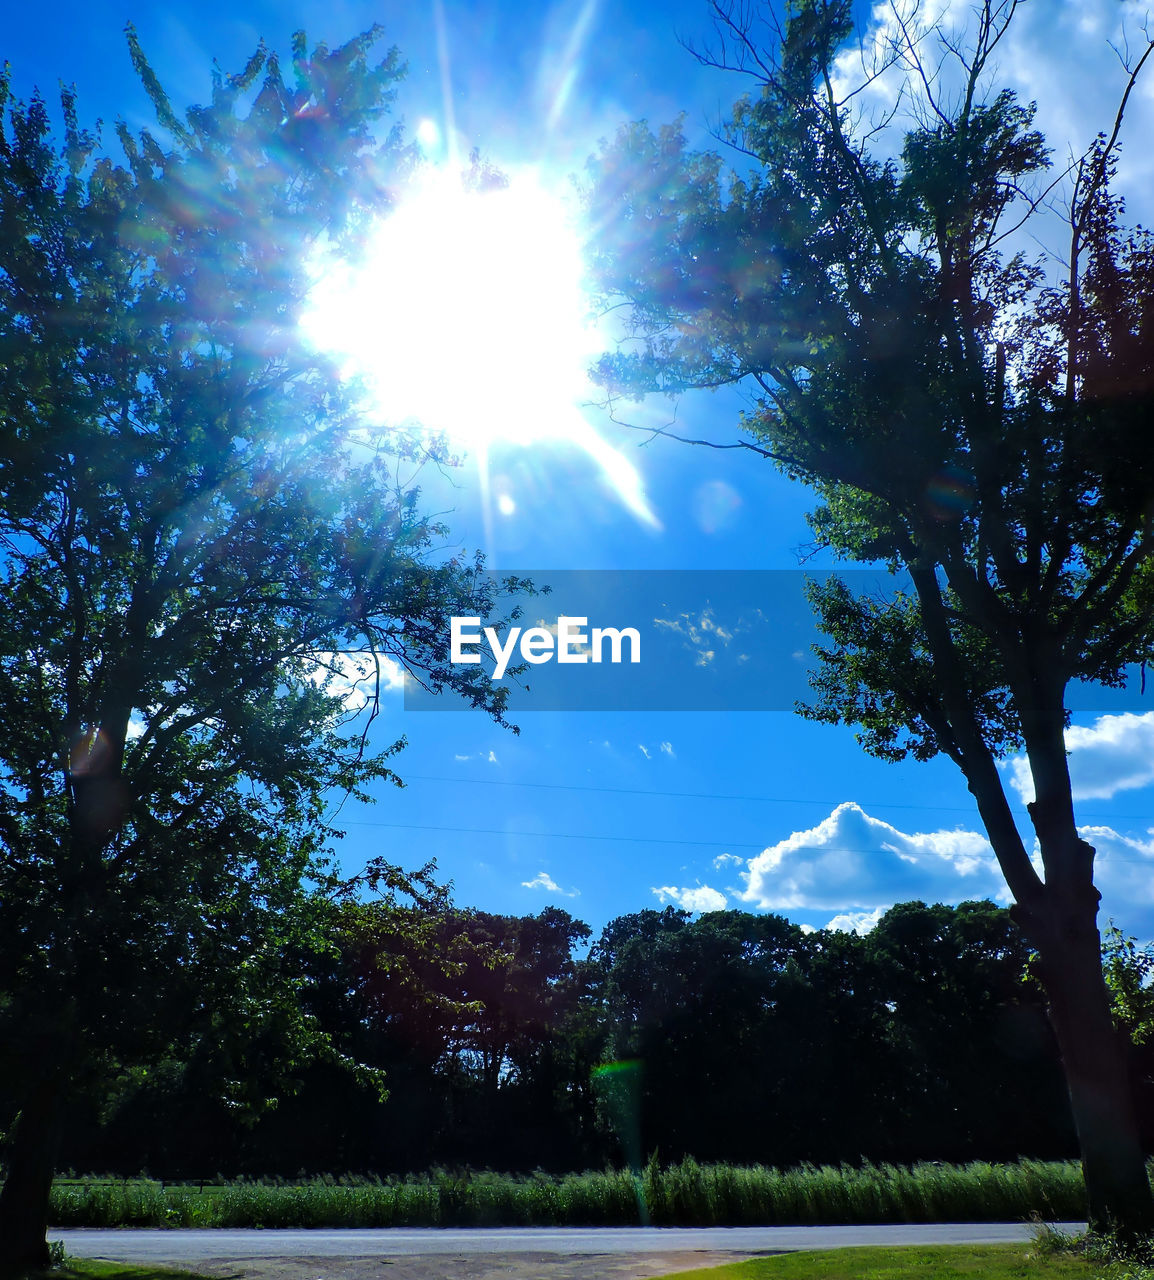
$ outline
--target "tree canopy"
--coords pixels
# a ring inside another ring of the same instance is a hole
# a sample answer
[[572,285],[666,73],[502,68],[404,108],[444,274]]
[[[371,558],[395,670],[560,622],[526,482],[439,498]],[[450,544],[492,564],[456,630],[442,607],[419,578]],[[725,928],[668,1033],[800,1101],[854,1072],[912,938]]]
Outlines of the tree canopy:
[[[714,0],[719,44],[703,58],[751,76],[756,87],[738,102],[721,136],[737,150],[734,164],[688,149],[679,127],[627,126],[591,165],[590,210],[602,234],[598,269],[605,295],[630,318],[619,352],[604,359],[599,373],[612,394],[672,393],[742,381],[757,401],[742,421],[742,445],[812,487],[820,503],[811,520],[817,543],[853,560],[881,561],[905,570],[912,586],[884,601],[856,598],[838,581],[812,592],[826,635],[809,716],[858,726],[864,748],[886,759],[950,757],[963,771],[1015,901],[1015,916],[1039,953],[1081,1137],[1093,1221],[1151,1227],[1154,1215],[1101,976],[1092,850],[1077,831],[1065,752],[1066,688],[1073,679],[1119,685],[1127,664],[1148,660],[1154,643],[1151,564],[1154,457],[1151,434],[1151,237],[1125,227],[1113,182],[1124,105],[1150,49],[1129,70],[1117,119],[1069,173],[1065,244],[1044,262],[1016,248],[1023,225],[1045,212],[1051,158],[1028,105],[990,82],[995,50],[1016,13],[1016,0],[986,0],[973,8],[968,35],[928,28],[904,8],[893,39],[855,81],[839,60],[854,33],[852,6],[842,0],[800,0],[763,45],[752,9]],[[1031,838],[1016,825],[997,765],[999,755],[1023,747],[1035,785]],[[861,93],[887,75],[909,112],[870,120]],[[1036,838],[1043,871],[1030,859]]]
[[322,242],[355,252],[359,228],[388,208],[413,159],[398,129],[383,127],[403,68],[395,49],[374,63],[377,29],[333,50],[293,37],[290,75],[262,44],[238,76],[214,72],[210,104],[177,114],[129,28],[127,44],[161,126],[135,134],[118,122],[119,159],[81,124],[73,91],[62,91],[63,137],[56,138],[44,100],[16,101],[0,79],[0,716],[0,1068],[19,1114],[10,1130],[0,1214],[0,1252],[15,1265],[44,1257],[43,1228],[62,1100],[201,1042],[214,1043],[236,1102],[258,1101],[251,1047],[266,1030],[290,1059],[319,1038],[298,994],[293,958],[323,942],[318,898],[339,797],[395,777],[390,761],[402,742],[372,748],[367,733],[387,673],[403,667],[434,688],[450,685],[503,722],[503,693],[468,669],[448,665],[449,615],[487,613],[495,591],[466,564],[437,553],[445,530],[420,512],[416,473],[438,450],[421,436],[365,421],[354,387],[300,338],[297,320],[310,286],[310,254]]
[[[557,1171],[690,1158],[734,1164],[955,1161],[1066,1157],[1076,1149],[1057,1054],[1025,941],[1005,910],[988,902],[895,905],[867,935],[803,930],[778,916],[724,910],[695,917],[674,909],[640,911],[609,922],[586,953],[587,927],[554,907],[524,918],[457,909],[436,891],[399,913],[361,902],[341,921],[339,953],[303,963],[300,998],[343,1052],[386,1076],[389,1096],[382,1100],[370,1079],[322,1059],[300,1069],[300,1088],[250,1125],[208,1088],[202,1058],[169,1062],[127,1083],[100,1115],[88,1102],[73,1107],[62,1157],[66,1166],[175,1179],[207,1176],[353,1172],[380,1176],[458,1167]],[[1121,1019],[1131,1020],[1143,966],[1122,949],[1111,965]],[[1131,1057],[1150,1136],[1151,1050],[1148,1042]]]

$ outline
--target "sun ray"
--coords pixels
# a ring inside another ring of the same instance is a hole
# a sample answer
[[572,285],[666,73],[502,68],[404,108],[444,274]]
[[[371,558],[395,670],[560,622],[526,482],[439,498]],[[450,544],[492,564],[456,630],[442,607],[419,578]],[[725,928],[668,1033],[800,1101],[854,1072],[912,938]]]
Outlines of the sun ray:
[[587,315],[581,240],[563,201],[545,187],[534,169],[512,173],[504,186],[470,187],[452,168],[429,166],[398,206],[369,233],[359,261],[327,260],[314,263],[317,279],[301,322],[308,338],[365,381],[374,415],[384,424],[419,423],[482,461],[493,445],[577,445],[595,462],[622,503],[643,523],[658,527],[636,467],[601,438],[577,407],[593,395],[586,368],[604,344]]

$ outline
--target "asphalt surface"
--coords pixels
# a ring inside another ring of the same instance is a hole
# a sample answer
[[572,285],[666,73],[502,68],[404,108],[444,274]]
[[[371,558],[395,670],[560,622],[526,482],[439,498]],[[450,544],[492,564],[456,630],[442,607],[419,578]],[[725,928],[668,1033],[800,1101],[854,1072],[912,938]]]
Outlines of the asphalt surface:
[[[681,1228],[585,1228],[228,1230],[96,1229],[49,1230],[49,1239],[63,1241],[66,1252],[75,1256],[130,1262],[180,1263],[210,1260],[303,1257],[409,1257],[448,1253],[459,1256],[530,1253],[631,1255],[675,1250],[728,1252],[748,1254],[867,1245],[1012,1243],[1030,1240],[1035,1228],[1019,1223],[927,1224],[805,1227]],[[1056,1224],[1063,1230],[1085,1230],[1085,1224]]]

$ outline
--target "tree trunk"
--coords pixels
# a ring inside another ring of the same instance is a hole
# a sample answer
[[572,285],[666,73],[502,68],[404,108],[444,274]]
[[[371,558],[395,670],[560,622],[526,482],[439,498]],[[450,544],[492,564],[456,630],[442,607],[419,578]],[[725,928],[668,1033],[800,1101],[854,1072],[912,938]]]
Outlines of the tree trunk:
[[1124,1039],[1114,1026],[1108,992],[1103,975],[1100,938],[1096,923],[1097,892],[1092,903],[1055,904],[1053,898],[1023,925],[1039,953],[1050,1018],[1058,1041],[1080,1147],[1091,1231],[1114,1231],[1126,1242],[1154,1233],[1154,1200],[1139,1139]]
[[60,1102],[57,1082],[46,1079],[33,1086],[18,1117],[5,1155],[7,1174],[0,1195],[0,1272],[11,1275],[49,1265],[49,1252],[46,1240],[50,1195],[60,1134]]

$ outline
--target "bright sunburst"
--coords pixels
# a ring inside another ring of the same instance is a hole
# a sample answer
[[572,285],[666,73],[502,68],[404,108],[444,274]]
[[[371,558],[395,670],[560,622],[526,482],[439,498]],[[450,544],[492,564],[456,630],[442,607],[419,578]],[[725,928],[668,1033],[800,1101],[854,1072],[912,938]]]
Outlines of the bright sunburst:
[[430,169],[399,206],[372,231],[363,262],[324,264],[303,322],[312,342],[346,360],[369,386],[377,413],[387,422],[416,421],[451,438],[468,451],[482,453],[499,441],[525,446],[561,441],[582,447],[599,465],[619,497],[640,519],[656,524],[635,468],[596,433],[577,407],[591,393],[585,369],[601,345],[586,315],[580,239],[562,202],[529,171],[513,175],[505,188],[468,190],[453,172]]

